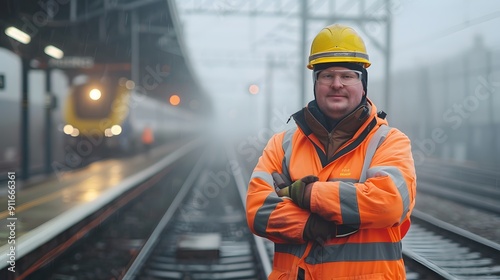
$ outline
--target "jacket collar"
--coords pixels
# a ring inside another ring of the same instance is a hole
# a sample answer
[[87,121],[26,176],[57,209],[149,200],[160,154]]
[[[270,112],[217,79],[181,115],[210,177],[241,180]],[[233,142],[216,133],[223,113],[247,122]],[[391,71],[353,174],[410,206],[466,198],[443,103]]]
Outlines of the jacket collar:
[[325,116],[320,110],[315,100],[311,101],[306,107],[292,115],[298,126],[308,138],[312,134],[317,138],[322,145],[327,159],[332,158],[339,148],[349,140],[353,138],[356,133],[370,117],[372,114],[372,104],[370,100],[364,99],[356,109],[339,121],[332,120]]

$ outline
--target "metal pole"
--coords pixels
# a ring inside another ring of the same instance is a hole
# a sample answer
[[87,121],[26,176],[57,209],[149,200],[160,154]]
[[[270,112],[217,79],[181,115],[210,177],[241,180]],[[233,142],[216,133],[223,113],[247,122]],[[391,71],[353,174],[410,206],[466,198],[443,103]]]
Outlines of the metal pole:
[[21,133],[20,137],[21,141],[21,179],[25,180],[29,178],[29,172],[30,174],[29,165],[29,106],[28,85],[28,81],[29,61],[23,57],[22,62],[22,83],[21,114]]
[[428,101],[431,100],[429,92],[430,88],[429,87],[429,71],[427,67],[421,67],[420,72],[419,78],[420,82],[419,92],[420,100],[420,104],[421,108],[427,108],[427,113],[423,115],[423,126],[422,133],[420,136],[421,139],[424,139],[430,128],[432,124],[433,103]]
[[[474,161],[478,159],[469,157],[471,154],[475,155],[476,153],[471,153],[469,148],[474,147],[472,143],[472,137],[473,133],[463,132],[465,131],[463,128],[460,134],[460,130],[455,130],[458,135],[454,138],[460,140],[459,144],[463,143],[463,145],[465,148],[465,160],[469,160]],[[469,70],[470,64],[473,61],[466,56],[463,56],[464,65],[465,65],[462,78],[464,83],[463,98],[467,98],[467,94],[471,88],[469,80],[470,74]],[[464,117],[463,122],[466,128],[471,128],[471,122]],[[463,160],[462,157],[458,159]],[[465,130],[470,131],[469,129]]]
[[299,56],[300,54],[299,65],[299,96],[300,98],[299,103],[299,107],[302,107],[305,101],[305,84],[306,68],[306,64],[304,58],[305,56],[307,59],[306,39],[307,41],[307,23],[308,9],[306,0],[301,0],[301,12],[300,10],[301,18],[301,37],[299,41],[300,47],[300,51]]
[[391,78],[390,80],[391,74],[391,60],[392,46],[391,48],[392,34],[391,13],[390,9],[391,5],[390,0],[386,0],[387,19],[386,24],[386,44],[385,67],[385,112],[390,113],[391,86]]
[[134,9],[131,16],[131,79],[135,84],[136,86],[139,85],[139,50],[140,46],[139,41],[139,19],[136,11]]
[[75,22],[77,19],[77,0],[71,0],[70,5],[70,20],[71,22]]
[[265,101],[266,99],[265,109],[266,107],[265,120],[265,126],[267,123],[268,127],[271,127],[272,121],[271,122],[272,114],[272,101],[273,81],[274,61],[272,55],[268,55],[267,65],[266,86],[266,91],[265,89],[264,93],[266,96]]
[[48,174],[51,172],[52,150],[52,119],[53,99],[53,95],[51,92],[51,69],[47,68],[45,72],[46,74],[46,80],[45,87],[46,85],[45,116],[45,173]]
[[[486,123],[488,124],[484,127],[488,127],[488,130],[492,132],[491,142],[493,147],[493,151],[492,156],[493,164],[497,169],[499,166],[499,159],[500,153],[499,146],[497,138],[498,138],[498,131],[495,125],[495,120],[494,115],[495,111],[494,96],[492,92],[490,92],[490,96],[488,112],[488,117]],[[485,79],[489,78],[492,72],[492,59],[493,55],[491,50],[487,49],[485,54],[486,58],[486,70]],[[489,87],[487,90],[490,91]]]

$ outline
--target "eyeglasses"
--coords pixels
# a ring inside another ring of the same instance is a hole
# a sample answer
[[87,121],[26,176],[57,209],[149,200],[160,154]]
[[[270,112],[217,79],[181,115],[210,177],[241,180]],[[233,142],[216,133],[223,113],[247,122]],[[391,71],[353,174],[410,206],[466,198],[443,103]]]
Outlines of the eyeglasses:
[[341,84],[348,86],[357,84],[361,82],[362,76],[362,72],[354,70],[331,70],[329,71],[319,71],[315,72],[316,79],[319,84],[324,85],[330,86],[335,81],[336,77],[339,77]]

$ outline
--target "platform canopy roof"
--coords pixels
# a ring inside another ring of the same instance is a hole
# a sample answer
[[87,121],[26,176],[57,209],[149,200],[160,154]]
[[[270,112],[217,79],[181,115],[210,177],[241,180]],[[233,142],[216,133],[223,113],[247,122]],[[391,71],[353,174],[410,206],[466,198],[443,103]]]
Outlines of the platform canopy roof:
[[[4,0],[0,2],[0,46],[18,54],[30,67],[43,69],[56,68],[64,70],[70,78],[80,74],[85,74],[97,77],[101,76],[122,77],[134,80],[135,84],[147,90],[152,97],[165,101],[173,94],[181,96],[181,105],[193,110],[207,111],[209,101],[191,67],[190,59],[186,54],[174,0],[162,0]],[[54,58],[47,54],[46,48],[55,47],[63,52],[62,58]],[[27,38],[23,44],[10,36],[21,30]]]

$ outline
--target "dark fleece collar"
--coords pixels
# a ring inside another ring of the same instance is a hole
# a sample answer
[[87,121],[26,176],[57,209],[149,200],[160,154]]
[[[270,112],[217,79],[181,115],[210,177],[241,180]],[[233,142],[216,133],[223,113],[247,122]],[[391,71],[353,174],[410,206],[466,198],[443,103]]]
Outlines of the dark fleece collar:
[[311,101],[306,107],[292,115],[292,116],[299,127],[304,133],[306,135],[314,134],[323,145],[327,159],[332,158],[338,148],[354,136],[357,131],[370,116],[371,106],[369,102],[365,99],[363,99],[358,107],[343,118],[337,121],[330,119],[323,114],[319,108],[315,100]]

